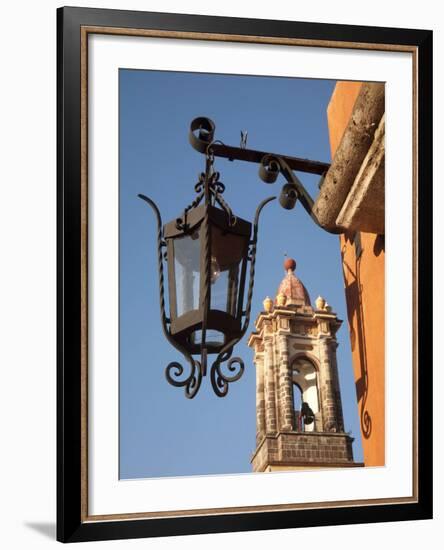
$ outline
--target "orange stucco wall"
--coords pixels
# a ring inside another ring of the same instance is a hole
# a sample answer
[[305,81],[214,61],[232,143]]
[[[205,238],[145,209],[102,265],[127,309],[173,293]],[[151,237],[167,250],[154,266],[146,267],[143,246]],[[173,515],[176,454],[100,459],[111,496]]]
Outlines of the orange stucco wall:
[[[384,271],[385,257],[383,236],[362,232],[358,234],[340,235],[340,242],[353,364],[356,387],[358,411],[360,420],[365,466],[379,466],[385,464],[385,407],[384,392]],[[333,158],[349,120],[362,84],[358,82],[338,82],[332,95],[327,111],[331,152]]]

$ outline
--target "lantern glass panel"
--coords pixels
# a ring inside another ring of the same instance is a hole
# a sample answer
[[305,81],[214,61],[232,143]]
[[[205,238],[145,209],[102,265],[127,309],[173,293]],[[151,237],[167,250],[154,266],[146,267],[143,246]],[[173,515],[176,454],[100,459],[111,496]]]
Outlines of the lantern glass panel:
[[230,314],[231,316],[236,317],[238,304],[240,276],[242,261],[245,255],[248,244],[248,240],[245,236],[237,235],[233,233],[225,232],[217,226],[212,226],[211,261],[211,265],[210,269],[211,277],[211,298],[210,309],[223,311]]
[[199,309],[200,273],[200,242],[199,229],[190,234],[173,240],[174,252],[174,263],[175,275],[177,316],[179,317],[189,311]]
[[[205,338],[207,346],[219,346],[225,343],[225,336],[222,332],[215,330],[211,329],[207,329],[206,334],[206,338]],[[202,330],[198,330],[193,332],[191,340],[194,344],[198,345],[202,343]]]

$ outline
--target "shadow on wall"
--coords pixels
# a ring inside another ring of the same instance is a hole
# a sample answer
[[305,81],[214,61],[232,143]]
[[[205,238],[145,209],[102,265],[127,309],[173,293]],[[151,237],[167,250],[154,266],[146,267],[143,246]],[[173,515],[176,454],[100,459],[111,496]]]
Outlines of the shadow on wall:
[[[341,251],[343,269],[347,271],[348,278],[344,271],[344,281],[346,281],[351,277],[351,282],[346,283],[345,289],[350,331],[350,339],[352,352],[358,351],[360,362],[361,371],[360,376],[356,381],[357,401],[361,403],[360,410],[360,419],[362,434],[367,440],[372,432],[372,419],[366,407],[370,384],[366,351],[365,324],[364,311],[362,297],[362,287],[360,275],[360,268],[362,253],[360,237],[360,232],[345,235],[345,243]],[[373,252],[375,256],[379,256],[385,249],[384,235],[376,235],[373,246]],[[345,248],[347,242],[354,244],[355,250],[355,261],[353,266],[345,261]]]

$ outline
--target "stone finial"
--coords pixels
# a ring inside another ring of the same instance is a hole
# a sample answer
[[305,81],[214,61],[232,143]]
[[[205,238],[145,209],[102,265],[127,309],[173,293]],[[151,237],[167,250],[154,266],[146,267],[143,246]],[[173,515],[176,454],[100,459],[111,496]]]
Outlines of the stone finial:
[[320,296],[319,295],[315,302],[316,309],[321,310],[322,310],[325,308],[326,302],[324,298]]
[[276,305],[280,307],[285,306],[287,299],[286,295],[282,293],[279,293],[276,297]]
[[273,307],[273,300],[269,297],[267,296],[263,302],[263,306],[266,313],[270,313],[272,311]]

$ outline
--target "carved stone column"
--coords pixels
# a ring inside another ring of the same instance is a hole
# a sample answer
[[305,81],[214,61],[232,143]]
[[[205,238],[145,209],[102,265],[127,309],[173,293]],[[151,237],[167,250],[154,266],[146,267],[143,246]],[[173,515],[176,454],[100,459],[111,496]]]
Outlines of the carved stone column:
[[265,419],[265,407],[264,384],[264,361],[263,357],[257,357],[255,362],[256,368],[256,445],[262,440],[265,435],[266,430]]
[[334,396],[335,405],[336,413],[336,418],[339,432],[344,430],[344,425],[342,405],[339,384],[339,376],[337,364],[337,360],[336,351],[338,344],[336,340],[332,340],[330,343],[330,359],[332,382],[332,388]]
[[322,407],[322,413],[324,424],[324,430],[328,432],[335,432],[339,431],[335,398],[334,383],[332,375],[330,362],[329,339],[325,337],[321,337],[319,343],[320,359],[321,363],[320,370],[320,384]]
[[265,349],[264,374],[265,412],[265,422],[267,435],[276,433],[277,431],[276,404],[275,393],[276,388],[275,381],[275,368],[274,361],[273,336],[269,336],[264,338]]
[[278,377],[279,383],[279,400],[280,408],[279,428],[283,431],[292,431],[294,427],[293,398],[293,389],[292,374],[289,362],[288,339],[286,335],[281,335],[278,340],[280,357]]

